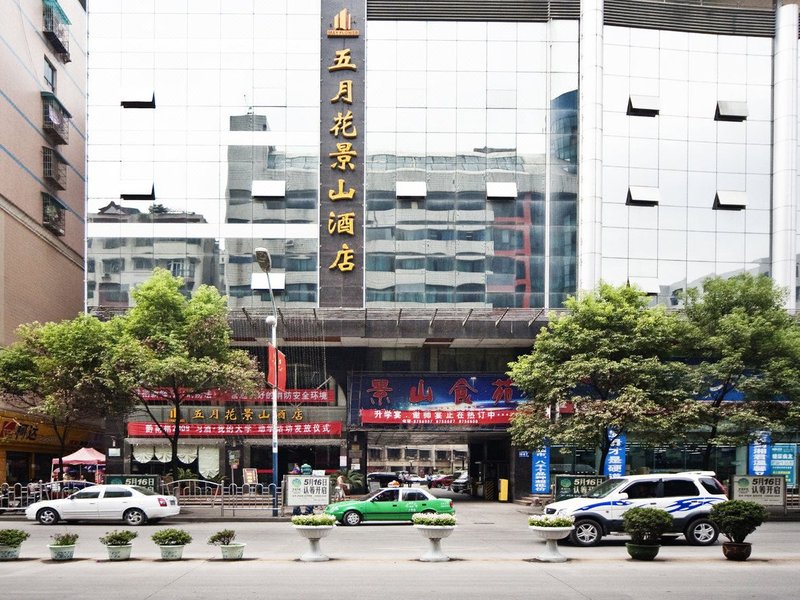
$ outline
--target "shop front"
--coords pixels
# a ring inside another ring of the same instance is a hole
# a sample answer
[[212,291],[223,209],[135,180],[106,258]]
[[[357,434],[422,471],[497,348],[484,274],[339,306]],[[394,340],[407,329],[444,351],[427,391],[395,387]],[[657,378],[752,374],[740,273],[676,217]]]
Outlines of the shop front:
[[[54,428],[35,417],[5,409],[0,412],[0,482],[11,484],[25,484],[41,480],[49,481],[51,477],[52,459],[61,455],[61,444]],[[75,427],[68,430],[65,454],[88,445],[102,446],[102,435],[85,427]]]

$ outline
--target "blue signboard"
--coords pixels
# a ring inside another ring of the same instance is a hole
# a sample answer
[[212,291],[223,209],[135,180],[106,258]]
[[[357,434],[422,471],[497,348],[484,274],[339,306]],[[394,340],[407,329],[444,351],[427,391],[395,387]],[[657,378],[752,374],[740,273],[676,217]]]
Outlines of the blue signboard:
[[605,461],[604,470],[604,474],[608,477],[618,477],[625,474],[626,460],[626,437],[624,433],[617,436],[614,431],[609,429],[607,433],[609,439],[613,440]]
[[532,456],[532,494],[550,494],[550,447],[546,446],[535,451]]
[[748,475],[768,475],[772,474],[770,457],[771,435],[769,431],[759,431],[756,441],[749,443],[748,454]]
[[784,475],[786,478],[786,486],[790,488],[797,486],[797,459],[798,445],[795,443],[777,443],[771,445],[770,460],[771,475]]

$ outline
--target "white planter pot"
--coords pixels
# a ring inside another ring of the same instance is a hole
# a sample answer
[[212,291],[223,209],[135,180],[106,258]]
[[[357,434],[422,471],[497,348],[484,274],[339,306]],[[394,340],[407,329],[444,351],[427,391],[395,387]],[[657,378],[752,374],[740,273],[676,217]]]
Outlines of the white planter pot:
[[19,558],[20,552],[20,546],[12,546],[0,545],[0,561],[15,560]]
[[129,560],[131,555],[132,550],[132,546],[130,543],[125,545],[107,545],[108,557],[109,561],[118,561]]
[[430,547],[427,553],[418,559],[423,562],[443,562],[451,560],[448,556],[441,551],[441,540],[451,535],[456,526],[442,526],[420,525],[414,525],[414,528],[430,541]]
[[223,560],[238,560],[242,559],[244,550],[246,544],[242,543],[234,543],[232,544],[224,545],[220,545]]
[[50,551],[51,559],[55,561],[62,561],[69,560],[73,559],[75,547],[74,543],[73,545],[61,545],[63,546],[47,545]]
[[182,557],[182,553],[185,545],[160,545],[161,559],[167,561],[180,560]]
[[329,557],[321,553],[320,549],[319,540],[324,537],[328,536],[334,528],[334,525],[326,526],[293,525],[294,529],[302,536],[309,540],[309,550],[300,557],[300,560],[306,562],[319,562],[329,560]]
[[546,562],[566,562],[568,559],[561,554],[558,549],[557,540],[563,539],[569,536],[574,529],[574,526],[564,527],[549,527],[529,526],[529,529],[535,533],[540,538],[546,540],[546,545],[545,552],[535,557],[537,561]]

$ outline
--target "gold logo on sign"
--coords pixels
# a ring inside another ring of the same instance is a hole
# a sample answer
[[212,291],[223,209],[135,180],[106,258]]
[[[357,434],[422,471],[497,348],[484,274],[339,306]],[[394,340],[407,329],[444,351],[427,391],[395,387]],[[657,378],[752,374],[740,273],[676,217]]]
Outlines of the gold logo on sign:
[[352,17],[349,11],[344,7],[340,12],[335,15],[333,21],[333,28],[327,30],[327,37],[359,37],[360,33],[358,29],[352,29]]

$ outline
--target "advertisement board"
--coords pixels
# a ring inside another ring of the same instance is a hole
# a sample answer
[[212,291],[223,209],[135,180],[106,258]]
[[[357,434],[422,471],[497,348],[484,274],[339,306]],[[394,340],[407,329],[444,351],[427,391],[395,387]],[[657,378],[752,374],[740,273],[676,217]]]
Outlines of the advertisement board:
[[786,477],[781,475],[758,476],[748,475],[733,475],[729,489],[733,499],[752,501],[767,507],[785,507],[786,501]]
[[555,481],[555,499],[560,500],[577,497],[585,496],[595,487],[604,482],[607,478],[601,475],[558,475],[554,477]]
[[303,475],[287,475],[285,488],[286,490],[286,499],[285,504],[288,506],[303,506],[326,505],[330,502],[330,480],[327,476]]
[[111,485],[127,485],[143,487],[157,492],[161,492],[161,476],[148,474],[106,474],[104,483]]

